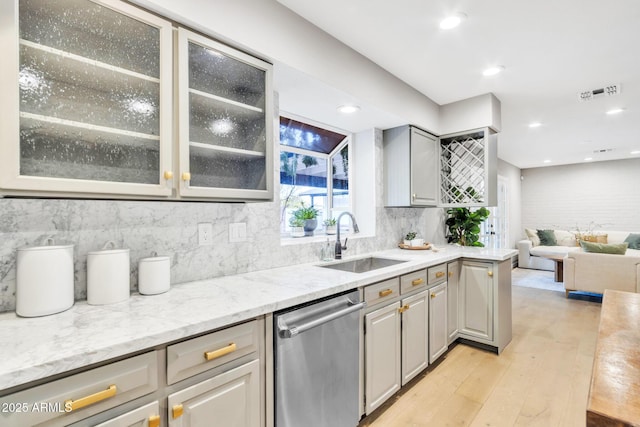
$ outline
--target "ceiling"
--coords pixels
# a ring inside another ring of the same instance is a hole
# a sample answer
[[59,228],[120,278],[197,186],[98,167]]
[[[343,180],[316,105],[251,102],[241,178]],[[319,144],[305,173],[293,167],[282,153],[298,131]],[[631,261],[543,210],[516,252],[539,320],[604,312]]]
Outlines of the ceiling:
[[[502,130],[499,136],[499,158],[522,168],[578,163],[589,157],[594,161],[640,158],[640,154],[629,154],[640,149],[640,2],[636,0],[572,0],[531,2],[511,0],[396,0],[392,2],[385,0],[277,0],[282,4],[379,65],[441,105],[490,92],[494,93],[502,102]],[[336,115],[333,94],[343,102],[345,95],[303,76],[299,76],[282,66],[283,75],[297,81],[299,91],[305,80],[324,96],[323,101],[305,106],[301,96],[299,106],[288,96],[296,93],[296,84],[281,89],[281,99],[288,99],[286,106],[303,115],[314,114],[309,110],[326,104],[336,117],[329,124],[351,130],[355,127]],[[383,128],[396,125],[398,118],[364,105],[358,120]],[[621,94],[613,96],[598,96],[589,101],[580,101],[578,94],[583,91],[602,88],[611,84],[620,84]],[[439,23],[446,15],[462,11],[467,17],[457,29],[440,30]],[[485,78],[481,71],[493,65],[504,65],[503,73]],[[625,108],[621,114],[606,115],[611,108]],[[530,129],[529,124],[535,121],[542,123],[540,127]]]

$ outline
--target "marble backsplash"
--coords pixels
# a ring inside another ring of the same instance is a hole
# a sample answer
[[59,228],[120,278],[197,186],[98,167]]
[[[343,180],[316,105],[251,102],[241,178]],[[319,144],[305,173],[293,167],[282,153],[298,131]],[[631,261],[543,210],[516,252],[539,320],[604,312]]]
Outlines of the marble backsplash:
[[[87,252],[101,249],[108,240],[114,241],[117,248],[130,248],[131,290],[137,291],[137,266],[138,260],[154,253],[171,256],[171,284],[254,271],[319,260],[321,242],[286,245],[281,244],[279,228],[279,201],[260,203],[218,203],[196,202],[80,200],[49,199],[0,198],[0,311],[15,311],[16,269],[16,248],[39,245],[50,236],[57,242],[74,244],[75,300],[86,300]],[[444,210],[436,208],[383,208],[382,197],[381,131],[375,133],[376,145],[376,236],[349,240],[348,256],[395,247],[403,233],[410,229],[418,230],[429,241],[444,242]],[[228,234],[229,223],[246,222],[248,241],[230,244]],[[213,223],[213,246],[199,246],[197,240],[197,225],[204,222]]]

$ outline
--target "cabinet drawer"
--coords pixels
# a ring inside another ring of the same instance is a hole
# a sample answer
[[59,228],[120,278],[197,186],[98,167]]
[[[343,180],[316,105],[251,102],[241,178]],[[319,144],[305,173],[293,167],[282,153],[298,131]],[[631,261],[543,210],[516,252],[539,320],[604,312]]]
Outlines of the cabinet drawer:
[[80,373],[3,397],[0,401],[0,406],[22,404],[26,411],[0,414],[0,426],[23,426],[44,423],[48,426],[60,426],[72,423],[152,392],[158,388],[157,369],[157,353],[154,351]]
[[104,422],[97,425],[94,427],[127,427],[131,426],[152,427],[159,427],[161,418],[160,415],[160,406],[158,401],[155,401]]
[[427,269],[417,271],[401,276],[400,279],[401,293],[405,294],[414,290],[424,288],[427,284]]
[[381,302],[393,299],[399,295],[399,278],[393,278],[385,281],[370,285],[364,288],[364,299],[368,306],[372,306]]
[[446,264],[441,264],[436,266],[428,268],[428,284],[430,285],[438,283],[446,280],[446,276],[447,266]]
[[258,347],[258,320],[248,322],[212,333],[167,347],[167,383],[172,384],[197,374],[257,351]]

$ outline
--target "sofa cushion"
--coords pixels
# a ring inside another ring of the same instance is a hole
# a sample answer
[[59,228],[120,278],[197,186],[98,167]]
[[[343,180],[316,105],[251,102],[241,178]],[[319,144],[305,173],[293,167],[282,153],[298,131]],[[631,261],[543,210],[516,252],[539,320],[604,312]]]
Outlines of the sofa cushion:
[[628,248],[631,249],[640,249],[640,234],[638,234],[630,233],[624,241],[624,242],[628,243]]
[[557,242],[557,245],[562,246],[578,246],[578,244],[574,233],[568,231],[560,230],[554,230],[554,234]]
[[541,246],[543,245],[529,249],[532,256],[534,256],[560,260],[569,253],[575,251],[580,251],[580,248],[575,246]]
[[527,236],[528,239],[532,242],[532,246],[539,246],[540,244],[540,240],[535,229],[531,229],[525,228],[525,232]]
[[538,236],[540,240],[540,245],[547,246],[556,246],[557,242],[555,237],[554,230],[542,230],[538,229],[537,232]]
[[612,254],[617,255],[625,255],[628,245],[628,243],[613,244],[597,243],[588,242],[581,240],[580,245],[585,252],[598,253]]

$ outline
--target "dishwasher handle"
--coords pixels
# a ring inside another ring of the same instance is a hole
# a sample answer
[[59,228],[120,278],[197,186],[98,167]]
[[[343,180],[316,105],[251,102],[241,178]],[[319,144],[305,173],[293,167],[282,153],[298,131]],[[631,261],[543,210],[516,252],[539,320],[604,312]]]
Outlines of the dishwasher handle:
[[301,333],[346,315],[362,309],[366,306],[366,302],[362,302],[351,305],[346,308],[323,316],[319,318],[297,326],[288,327],[279,322],[278,327],[280,334],[283,338],[291,338]]

